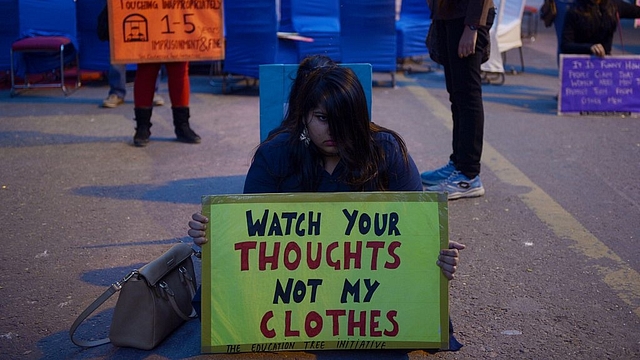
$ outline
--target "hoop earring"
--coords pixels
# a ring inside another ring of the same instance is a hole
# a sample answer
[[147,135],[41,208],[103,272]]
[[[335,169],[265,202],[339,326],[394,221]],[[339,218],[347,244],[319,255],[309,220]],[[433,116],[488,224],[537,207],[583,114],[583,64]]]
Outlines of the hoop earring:
[[310,139],[307,128],[305,127],[300,134],[299,139],[307,146],[309,145]]

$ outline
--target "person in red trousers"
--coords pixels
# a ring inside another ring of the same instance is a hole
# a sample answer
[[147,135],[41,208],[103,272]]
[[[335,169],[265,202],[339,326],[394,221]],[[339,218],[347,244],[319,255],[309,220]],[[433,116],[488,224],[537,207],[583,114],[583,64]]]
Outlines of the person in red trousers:
[[[167,73],[169,94],[171,102],[175,132],[177,140],[185,143],[196,144],[201,142],[201,138],[192,130],[189,124],[190,112],[189,106],[190,96],[190,87],[188,69],[188,62],[170,62],[164,63]],[[136,127],[133,141],[135,146],[144,147],[149,143],[153,102],[157,77],[162,63],[142,63],[137,65],[136,75],[134,83],[134,108]]]

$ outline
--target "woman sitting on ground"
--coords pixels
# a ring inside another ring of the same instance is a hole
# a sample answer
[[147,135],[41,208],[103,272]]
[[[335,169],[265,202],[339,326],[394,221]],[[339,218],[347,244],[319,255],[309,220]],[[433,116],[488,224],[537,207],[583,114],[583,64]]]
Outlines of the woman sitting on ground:
[[[331,59],[323,56],[312,56],[301,62],[289,99],[289,108],[283,122],[258,146],[245,181],[244,193],[340,192],[365,191],[423,191],[420,175],[402,139],[396,132],[370,122],[365,93],[355,73],[349,68],[337,66]],[[458,253],[466,245],[451,241],[448,249],[441,250],[436,264],[448,280],[453,279],[458,263]],[[189,223],[188,234],[199,247],[206,243],[205,232],[209,219],[197,212]],[[462,345],[451,335],[450,350],[458,350]]]

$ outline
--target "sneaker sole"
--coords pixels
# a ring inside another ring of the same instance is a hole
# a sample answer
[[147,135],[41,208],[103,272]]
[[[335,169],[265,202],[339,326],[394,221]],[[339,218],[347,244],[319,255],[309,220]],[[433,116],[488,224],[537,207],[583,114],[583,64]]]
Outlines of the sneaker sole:
[[471,190],[463,192],[460,192],[448,193],[448,200],[454,200],[462,198],[470,198],[483,196],[485,194],[485,190],[483,186],[479,188],[475,188]]
[[102,106],[104,108],[113,108],[118,107],[118,106],[123,104],[124,102],[123,100],[122,102],[116,103],[103,103]]

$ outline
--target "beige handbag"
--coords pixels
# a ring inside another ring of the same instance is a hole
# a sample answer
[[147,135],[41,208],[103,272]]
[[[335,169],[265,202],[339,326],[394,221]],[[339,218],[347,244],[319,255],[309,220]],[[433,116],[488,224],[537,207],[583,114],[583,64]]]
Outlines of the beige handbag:
[[[113,284],[98,298],[79,315],[70,329],[70,336],[73,343],[83,347],[91,347],[109,343],[119,346],[149,350],[155,347],[184,322],[196,318],[197,314],[191,303],[196,290],[196,279],[192,258],[193,250],[189,244],[181,243],[175,245],[167,252],[138,270],[134,270],[121,280]],[[76,337],[75,332],[82,322],[116,292],[120,292],[114,311],[108,338],[93,340],[83,340]]]

